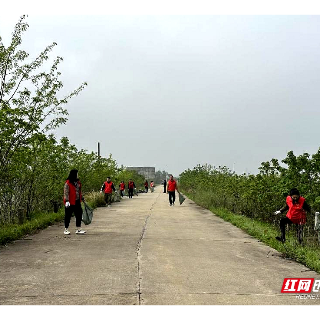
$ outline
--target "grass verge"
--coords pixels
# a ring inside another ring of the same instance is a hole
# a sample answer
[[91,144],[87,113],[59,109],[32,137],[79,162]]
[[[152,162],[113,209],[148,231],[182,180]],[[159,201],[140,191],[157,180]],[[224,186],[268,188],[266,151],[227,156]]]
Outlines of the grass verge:
[[280,228],[272,225],[266,222],[261,221],[246,217],[246,216],[235,214],[223,208],[216,208],[209,205],[205,199],[185,193],[189,198],[199,205],[209,210],[224,220],[229,222],[269,246],[282,253],[284,258],[289,258],[294,260],[319,273],[320,273],[320,246],[314,241],[306,241],[301,245],[297,242],[294,232],[288,232],[287,241],[283,244],[274,238],[280,234]]
[[0,245],[4,245],[8,243],[21,238],[29,234],[33,234],[39,230],[44,229],[56,222],[61,222],[64,218],[64,209],[60,209],[57,213],[49,213],[38,215],[31,220],[24,223],[20,225],[18,224],[13,224],[0,226]]
[[[55,223],[60,222],[64,220],[64,208],[62,208],[56,213],[40,213],[32,216],[32,219],[22,224],[18,224],[0,225],[0,245],[4,245],[11,242],[22,238],[27,235],[36,233],[38,230],[42,230]],[[98,192],[93,192],[86,194],[85,198],[88,205],[94,209],[98,207],[106,206],[102,195]]]

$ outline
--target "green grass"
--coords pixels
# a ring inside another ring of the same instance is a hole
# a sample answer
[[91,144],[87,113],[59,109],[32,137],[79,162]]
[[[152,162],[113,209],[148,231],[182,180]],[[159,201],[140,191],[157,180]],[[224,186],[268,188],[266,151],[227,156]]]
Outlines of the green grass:
[[309,242],[306,238],[303,244],[299,244],[293,231],[289,232],[285,244],[280,243],[275,237],[280,235],[280,227],[276,227],[269,223],[253,219],[239,214],[235,214],[223,208],[217,208],[210,205],[207,200],[209,198],[188,194],[186,193],[187,196],[201,206],[205,207],[224,220],[229,222],[243,230],[250,235],[258,239],[262,242],[282,253],[284,257],[292,259],[319,273],[320,273],[320,248],[318,243],[313,239]]
[[21,238],[29,234],[33,234],[39,230],[44,229],[56,222],[61,222],[64,218],[64,209],[60,209],[57,213],[48,213],[38,214],[34,216],[31,220],[24,223],[20,225],[19,224],[1,225],[0,228],[0,245],[5,245],[5,244]]
[[[187,196],[198,204],[208,209],[218,216],[236,226],[271,247],[282,253],[286,258],[290,258],[305,265],[316,272],[320,273],[320,246],[314,242],[305,242],[302,246],[298,243],[294,235],[289,233],[285,245],[274,239],[280,232],[279,228],[268,223],[252,219],[242,215],[234,214],[226,209],[213,207],[208,204],[205,197],[199,197],[188,194]],[[21,225],[15,224],[0,226],[0,246],[5,244],[21,238],[28,234],[32,234],[57,222],[63,221],[64,217],[64,210],[63,208],[57,213],[50,213],[40,214],[33,216],[32,220],[28,221]],[[96,194],[95,197],[88,197],[87,202],[94,208],[103,204],[99,197]]]
[[[33,234],[40,230],[44,229],[53,224],[64,220],[64,208],[62,208],[56,213],[44,213],[32,214],[31,220],[26,222],[22,224],[16,224],[0,225],[0,245],[4,245],[15,240],[20,239],[29,234]],[[94,209],[101,206],[105,206],[103,195],[99,194],[99,192],[91,192],[93,193],[86,194],[85,198],[88,205]]]

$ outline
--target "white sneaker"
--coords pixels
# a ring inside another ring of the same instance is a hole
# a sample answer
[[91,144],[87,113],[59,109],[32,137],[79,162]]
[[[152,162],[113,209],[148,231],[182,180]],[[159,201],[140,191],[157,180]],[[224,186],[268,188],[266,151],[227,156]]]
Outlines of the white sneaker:
[[65,229],[64,232],[65,235],[70,235],[70,231],[67,230],[69,229]]
[[109,207],[111,207],[111,205],[106,206]]
[[77,229],[75,233],[78,234],[85,234],[86,232],[86,231],[79,229],[78,230]]

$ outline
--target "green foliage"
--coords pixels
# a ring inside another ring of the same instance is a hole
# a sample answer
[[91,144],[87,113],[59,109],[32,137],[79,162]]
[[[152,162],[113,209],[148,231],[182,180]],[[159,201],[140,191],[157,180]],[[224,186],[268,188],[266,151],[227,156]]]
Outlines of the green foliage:
[[207,165],[196,167],[192,170],[185,171],[180,177],[180,188],[184,191],[199,204],[210,209],[215,213],[281,252],[287,257],[292,258],[319,272],[320,268],[319,261],[319,248],[317,242],[317,236],[313,227],[314,223],[313,216],[309,216],[308,222],[305,228],[305,246],[300,246],[297,242],[294,227],[290,226],[287,243],[283,245],[274,239],[279,233],[279,223],[280,217],[276,217],[271,214],[284,205],[286,196],[292,187],[298,187],[314,210],[319,210],[320,201],[319,190],[319,152],[311,157],[307,154],[297,157],[291,151],[282,162],[286,164],[287,168],[281,167],[276,159],[261,164],[259,175],[237,175],[231,172],[226,167],[213,168]]
[[161,171],[159,170],[155,172],[155,178],[154,183],[156,184],[160,184],[164,181],[162,180],[167,180],[167,179],[169,175],[169,173],[165,171]]
[[275,240],[275,236],[279,234],[278,227],[265,222],[253,219],[240,215],[235,215],[223,209],[218,210],[212,209],[213,212],[219,216],[245,231],[250,235],[260,240],[271,247],[282,253],[285,258],[290,258],[305,265],[313,270],[320,272],[320,261],[319,259],[320,251],[319,247],[314,245],[314,243],[308,243],[302,246],[298,243],[294,232],[289,233],[285,244],[280,243],[279,241]]
[[53,224],[55,222],[62,221],[64,216],[64,210],[61,210],[57,213],[52,213],[45,215],[39,215],[35,217],[32,221],[28,221],[21,225],[17,224],[11,224],[0,227],[0,245],[4,245],[9,242],[16,240],[28,234],[32,234]]
[[[34,60],[30,60],[28,53],[20,49],[23,33],[28,29],[28,25],[25,21],[26,17],[22,16],[14,29],[10,45],[6,48],[0,39],[0,196],[0,223],[2,232],[7,231],[0,236],[2,243],[18,238],[31,231],[43,227],[57,218],[52,212],[63,205],[63,187],[70,170],[74,168],[78,169],[83,188],[83,195],[88,197],[93,207],[104,205],[103,195],[98,193],[107,176],[111,177],[116,187],[123,180],[127,183],[130,178],[134,180],[138,188],[143,186],[144,178],[133,171],[126,171],[123,167],[119,168],[111,155],[107,158],[98,157],[94,152],[89,153],[85,150],[79,150],[64,136],[59,142],[50,132],[67,121],[68,112],[63,106],[74,96],[80,93],[87,84],[83,83],[76,89],[62,99],[58,99],[58,94],[63,85],[60,79],[59,65],[62,61],[62,57],[56,57],[48,68],[49,55],[57,44],[53,43],[44,49]],[[58,214],[61,220],[63,214]]]
[[106,203],[105,202],[103,194],[99,192],[91,191],[93,192],[86,193],[85,196],[85,200],[89,205],[90,207],[94,209],[98,207],[104,207]]
[[141,189],[144,190],[144,184],[145,180],[144,176],[141,175],[136,172],[137,171],[131,170],[127,170],[122,167],[119,172],[118,176],[114,179],[114,183],[116,187],[117,188],[121,182],[122,181],[124,181],[127,190],[127,188],[129,179],[131,179],[133,180],[135,184],[137,189]]
[[[295,187],[299,189],[302,196],[306,198],[307,203],[310,204],[314,211],[320,211],[320,148],[317,153],[311,156],[306,153],[296,157],[292,151],[288,152],[287,157],[281,161],[286,166],[281,166],[276,158],[262,163],[259,174],[255,175],[237,175],[226,167],[213,167],[209,165],[199,165],[191,170],[189,169],[183,172],[180,176],[180,189],[201,201],[203,197],[206,207],[224,208],[236,214],[243,215],[278,226],[281,217],[272,214],[285,205],[286,196],[289,194],[290,189]],[[314,229],[314,219],[313,215],[308,215],[307,224],[305,228],[305,236],[313,238],[316,236]]]
[[22,34],[27,30],[28,25],[25,21],[26,16],[22,16],[13,31],[10,45],[6,48],[0,39],[0,189],[0,223],[12,223],[16,221],[17,217],[23,215],[30,219],[32,211],[47,209],[50,202],[58,201],[59,196],[55,185],[62,182],[62,175],[66,176],[70,162],[66,153],[70,150],[63,150],[63,144],[59,145],[52,136],[46,136],[49,132],[67,121],[67,111],[63,106],[74,96],[80,93],[86,85],[85,82],[65,97],[61,99],[57,98],[59,90],[64,86],[59,79],[60,73],[57,69],[63,58],[57,56],[49,69],[46,64],[49,59],[49,55],[57,43],[49,45],[33,60],[29,61],[29,54],[20,48],[22,41]]

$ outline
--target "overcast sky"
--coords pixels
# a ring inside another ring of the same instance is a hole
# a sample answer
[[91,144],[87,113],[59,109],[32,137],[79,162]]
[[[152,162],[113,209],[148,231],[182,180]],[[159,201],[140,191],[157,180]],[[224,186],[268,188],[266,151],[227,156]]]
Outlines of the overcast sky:
[[[97,152],[97,142],[100,142],[102,156],[112,155],[119,165],[130,166],[155,166],[157,170],[165,170],[176,175],[199,164],[226,165],[240,174],[244,172],[257,173],[261,162],[275,158],[282,160],[291,149],[298,155],[304,152],[315,153],[320,146],[320,62],[320,16],[274,15],[206,15],[133,15],[106,16],[88,15],[42,15],[29,13],[27,20],[30,26],[23,38],[23,48],[33,57],[53,41],[58,43],[51,56],[62,56],[64,60],[60,67],[65,88],[63,92],[67,93],[85,81],[89,84],[82,93],[68,103],[69,121],[55,132],[57,137],[67,136],[77,148]],[[0,13],[0,34],[6,44],[20,15],[28,12],[18,12],[9,16]]]

